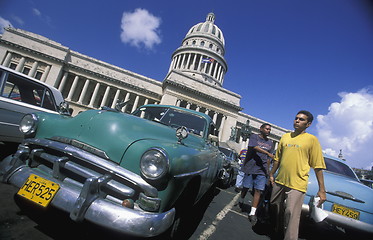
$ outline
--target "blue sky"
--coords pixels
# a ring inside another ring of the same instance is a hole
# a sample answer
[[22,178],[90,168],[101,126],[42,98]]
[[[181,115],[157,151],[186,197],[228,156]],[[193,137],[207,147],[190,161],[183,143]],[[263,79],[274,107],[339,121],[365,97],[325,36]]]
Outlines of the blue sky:
[[[304,109],[311,111],[316,119],[308,131],[319,137],[322,147],[330,154],[337,155],[341,148],[349,164],[354,167],[370,168],[373,164],[373,2],[368,0],[246,0],[236,1],[209,0],[201,1],[129,0],[117,1],[113,0],[99,1],[0,0],[0,26],[10,25],[42,35],[81,53],[157,80],[162,81],[167,74],[172,54],[180,45],[187,32],[193,25],[204,21],[208,12],[214,12],[216,16],[215,24],[223,31],[226,43],[226,57],[228,68],[223,87],[242,96],[241,105],[246,113],[287,129],[292,129],[292,122],[297,110]],[[129,24],[122,26],[124,18]],[[131,23],[138,23],[135,27]]]

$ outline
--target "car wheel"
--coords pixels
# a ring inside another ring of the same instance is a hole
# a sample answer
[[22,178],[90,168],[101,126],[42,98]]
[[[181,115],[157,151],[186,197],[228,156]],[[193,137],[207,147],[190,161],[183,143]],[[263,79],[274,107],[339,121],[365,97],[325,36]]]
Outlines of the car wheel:
[[175,239],[179,240],[188,239],[188,233],[184,231],[188,230],[187,226],[190,225],[190,218],[189,220],[190,215],[193,211],[194,202],[198,193],[199,185],[199,181],[191,181],[179,197],[175,205],[176,215],[173,223],[171,227],[164,233],[160,239]]
[[232,182],[233,182],[234,172],[232,168],[229,172],[228,170],[229,177],[228,177],[225,179],[220,181],[218,185],[220,188],[225,189],[229,188],[230,187]]

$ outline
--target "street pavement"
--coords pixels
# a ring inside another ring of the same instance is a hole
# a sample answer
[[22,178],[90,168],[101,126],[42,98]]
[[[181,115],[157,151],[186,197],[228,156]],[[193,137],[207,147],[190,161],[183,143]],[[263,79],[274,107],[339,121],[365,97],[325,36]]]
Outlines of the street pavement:
[[[61,239],[139,239],[113,233],[89,223],[76,223],[69,219],[68,215],[57,210],[52,210],[44,211],[39,209],[35,212],[35,207],[24,202],[17,198],[16,199],[21,208],[16,204],[14,196],[17,190],[13,187],[6,184],[0,183],[0,239],[36,239],[40,240]],[[245,198],[244,211],[237,205],[239,194],[235,192],[233,187],[226,189],[216,189],[213,195],[205,198],[202,201],[195,209],[185,224],[185,239],[202,240],[207,239],[211,240],[250,239],[255,240],[266,239],[270,239],[270,228],[266,225],[257,225],[252,227],[248,219],[247,211],[249,211],[252,197],[249,193],[246,200]],[[301,224],[300,235],[300,239],[332,239],[345,240],[349,239],[341,230],[325,225],[316,225],[313,223]]]

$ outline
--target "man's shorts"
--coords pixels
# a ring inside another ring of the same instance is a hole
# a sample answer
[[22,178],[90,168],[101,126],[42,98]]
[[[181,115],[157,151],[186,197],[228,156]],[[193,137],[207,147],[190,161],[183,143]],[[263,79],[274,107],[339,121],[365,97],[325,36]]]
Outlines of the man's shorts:
[[266,176],[265,175],[249,174],[251,175],[245,174],[244,178],[243,179],[243,187],[251,189],[255,189],[263,191],[265,188],[265,187],[267,180]]

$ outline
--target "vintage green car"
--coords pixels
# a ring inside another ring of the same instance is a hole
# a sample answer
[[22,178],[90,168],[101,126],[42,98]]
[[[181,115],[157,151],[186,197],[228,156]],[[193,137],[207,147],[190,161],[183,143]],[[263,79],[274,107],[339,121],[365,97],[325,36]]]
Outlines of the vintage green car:
[[39,112],[25,115],[20,124],[20,129],[25,135],[25,139],[15,154],[4,159],[0,164],[0,172],[2,180],[19,188],[18,195],[42,207],[54,207],[69,213],[72,220],[79,221],[86,220],[107,228],[132,236],[149,237],[164,234],[176,236],[180,219],[196,203],[220,180],[224,179],[223,157],[217,146],[217,131],[211,118],[205,114],[179,107],[163,105],[144,105],[131,114],[120,112],[121,107],[114,109],[105,107],[100,110],[89,110],[81,113],[74,117]]

